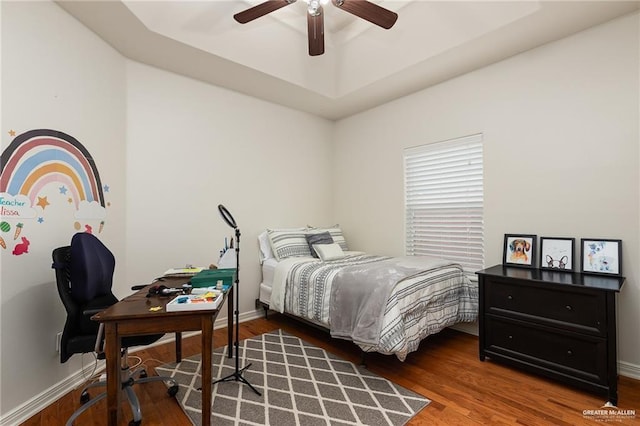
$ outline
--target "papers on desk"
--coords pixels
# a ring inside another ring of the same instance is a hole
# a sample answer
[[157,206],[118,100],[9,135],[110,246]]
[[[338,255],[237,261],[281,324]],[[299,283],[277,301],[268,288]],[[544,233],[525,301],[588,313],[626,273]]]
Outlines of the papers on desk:
[[200,267],[191,267],[189,268],[172,268],[164,272],[163,277],[192,277],[200,272],[206,268]]
[[200,310],[209,310],[218,309],[218,308],[222,302],[223,298],[222,292],[215,290],[210,290],[205,293],[184,295],[177,296],[166,305],[166,311],[169,312],[183,311]]

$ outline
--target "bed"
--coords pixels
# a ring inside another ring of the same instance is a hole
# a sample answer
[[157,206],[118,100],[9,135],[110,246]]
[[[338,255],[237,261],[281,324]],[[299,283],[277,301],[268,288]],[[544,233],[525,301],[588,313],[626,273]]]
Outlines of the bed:
[[364,351],[395,355],[402,361],[411,352],[416,350],[424,338],[454,324],[475,321],[477,317],[478,301],[477,285],[470,281],[459,264],[432,257],[387,257],[349,250],[340,228],[336,226],[327,228],[303,228],[268,230],[259,236],[263,280],[259,292],[259,302],[270,309],[296,317],[328,329],[333,337],[351,340]]

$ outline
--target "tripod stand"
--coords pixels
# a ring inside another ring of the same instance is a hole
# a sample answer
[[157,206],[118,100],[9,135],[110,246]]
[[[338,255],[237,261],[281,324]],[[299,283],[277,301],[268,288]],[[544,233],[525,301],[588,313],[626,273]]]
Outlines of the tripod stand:
[[235,340],[234,344],[235,348],[235,371],[229,375],[213,382],[214,383],[232,381],[239,381],[249,386],[256,394],[261,396],[261,393],[242,376],[243,372],[251,366],[251,363],[242,368],[239,367],[239,296],[239,273],[240,231],[233,217],[225,207],[221,203],[218,207],[219,212],[226,223],[235,230],[236,246],[236,276],[234,289],[235,293],[234,295],[235,307],[234,313],[235,319]]

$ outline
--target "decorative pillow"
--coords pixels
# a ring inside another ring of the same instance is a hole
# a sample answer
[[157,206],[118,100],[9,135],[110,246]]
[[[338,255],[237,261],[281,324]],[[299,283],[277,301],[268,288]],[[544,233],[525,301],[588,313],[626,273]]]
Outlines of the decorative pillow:
[[330,244],[315,244],[313,247],[318,254],[320,259],[324,261],[339,259],[346,256],[345,255],[339,244],[335,243]]
[[334,242],[329,232],[320,232],[318,233],[315,232],[306,234],[306,239],[311,251],[312,256],[318,258],[318,255],[312,245],[319,244],[331,244]]
[[329,232],[333,240],[333,242],[339,244],[343,251],[349,250],[347,243],[344,237],[341,229],[338,224],[330,227],[324,228],[318,228],[307,226],[312,229],[312,232],[320,233],[321,232]]
[[291,257],[311,257],[311,252],[306,239],[306,232],[303,230],[268,230],[268,236],[274,256],[278,261]]

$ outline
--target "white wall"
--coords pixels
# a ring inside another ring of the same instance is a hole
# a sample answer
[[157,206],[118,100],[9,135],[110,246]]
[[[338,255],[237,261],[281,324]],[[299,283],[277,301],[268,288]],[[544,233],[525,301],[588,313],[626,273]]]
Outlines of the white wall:
[[[123,57],[51,2],[1,2],[2,22],[2,150],[13,140],[5,130],[23,131],[40,128],[58,129],[74,136],[93,154],[104,184],[108,184],[108,217],[100,237],[117,257],[114,291],[119,297],[130,293],[130,285],[148,282],[168,268],[186,264],[207,265],[215,261],[226,237],[234,236],[218,214],[217,205],[222,202],[234,216],[241,231],[241,313],[253,312],[260,279],[256,236],[267,226],[281,227],[311,223],[323,226],[331,222],[331,142],[332,122],[125,60]],[[67,379],[81,369],[80,355],[61,366],[55,347],[55,337],[64,325],[65,313],[55,288],[51,259],[52,248],[68,244],[75,230],[72,209],[52,202],[43,224],[26,223],[23,233],[32,240],[28,255],[12,256],[13,240],[6,250],[0,249],[1,361],[0,424],[13,424],[63,390]],[[55,194],[58,185],[52,184],[44,188]],[[85,356],[84,365],[92,364],[94,358]]]
[[623,273],[628,278],[619,298],[619,357],[623,365],[628,365],[640,376],[640,341],[637,337],[637,325],[640,321],[639,254],[639,102],[639,15],[628,16],[523,54],[341,121],[337,123],[333,154],[336,179],[333,205],[336,218],[348,232],[349,240],[353,248],[393,255],[404,254],[403,179],[402,148],[483,132],[484,136],[485,190],[485,245],[487,266],[501,263],[503,235],[507,233],[527,233],[548,236],[593,237],[623,239]]
[[308,222],[322,226],[331,221],[331,141],[333,124],[329,121],[133,62],[128,62],[127,71],[128,96],[127,139],[127,216],[128,282],[146,282],[172,266],[216,264],[225,237],[232,238],[235,232],[224,223],[217,210],[217,204],[224,204],[234,217],[241,232],[241,284],[240,313],[253,310],[261,279],[258,257],[257,235],[267,227],[304,226]]
[[[110,191],[108,221],[101,236],[118,257],[116,293],[123,296],[131,285],[147,281],[166,268],[186,263],[205,264],[215,261],[224,237],[233,235],[215,211],[218,203],[226,204],[242,230],[242,284],[241,313],[252,310],[259,280],[256,237],[263,228],[340,222],[352,248],[388,254],[403,254],[402,148],[478,132],[485,133],[487,265],[499,263],[504,232],[525,232],[556,236],[618,237],[624,240],[624,273],[629,278],[620,296],[620,359],[632,367],[640,365],[636,326],[639,321],[638,258],[639,197],[638,106],[638,16],[621,19],[334,124],[315,117],[127,61],[51,2],[2,2],[2,102],[0,148],[11,142],[6,129],[56,128],[77,137],[91,152]],[[79,356],[62,366],[54,349],[54,336],[63,326],[65,314],[54,287],[50,256],[52,248],[68,242],[74,231],[66,210],[52,205],[42,226],[25,228],[32,240],[29,255],[13,256],[6,250],[0,250],[1,381],[0,412],[2,418],[80,369]]]
[[[46,128],[62,131],[76,138],[91,153],[103,182],[111,187],[105,198],[111,203],[100,238],[117,254],[124,253],[125,176],[122,167],[125,157],[125,62],[120,55],[53,3],[43,2],[1,2],[2,24],[2,132],[0,136],[0,147],[3,151],[14,138],[7,133],[13,129],[17,135],[29,130]],[[45,222],[39,223],[34,219],[24,220],[22,235],[30,240],[29,252],[18,256],[11,255],[15,240],[4,233],[7,249],[0,248],[1,364],[1,413],[5,413],[78,370],[81,364],[79,356],[61,366],[55,347],[55,335],[63,329],[65,313],[56,290],[51,254],[53,248],[68,244],[75,230],[74,208],[60,197],[56,181],[41,189],[51,205],[36,209]],[[116,277],[124,276],[124,269],[119,268]],[[90,363],[94,358],[87,356],[84,364]],[[15,226],[14,220],[2,218]]]

